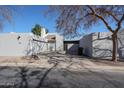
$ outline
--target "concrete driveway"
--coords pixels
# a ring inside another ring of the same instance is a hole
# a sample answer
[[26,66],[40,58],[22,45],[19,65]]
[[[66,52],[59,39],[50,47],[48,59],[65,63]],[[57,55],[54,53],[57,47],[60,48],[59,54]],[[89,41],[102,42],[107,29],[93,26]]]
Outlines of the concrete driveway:
[[38,55],[38,58],[34,59],[30,57],[0,57],[0,87],[36,87],[38,88],[43,87],[66,88],[99,88],[97,87],[103,88],[107,87],[111,88],[116,87],[114,88],[119,88],[124,87],[124,63],[122,62],[114,63],[110,61],[105,60],[101,60],[88,58],[76,56],[66,55],[61,54],[57,53],[52,53],[48,54],[42,54]]

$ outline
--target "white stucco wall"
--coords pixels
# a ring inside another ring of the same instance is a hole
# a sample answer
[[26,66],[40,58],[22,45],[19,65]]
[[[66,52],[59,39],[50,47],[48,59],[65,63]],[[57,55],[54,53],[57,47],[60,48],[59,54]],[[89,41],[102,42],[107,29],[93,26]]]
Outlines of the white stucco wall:
[[83,36],[80,40],[79,43],[79,47],[82,47],[83,49],[82,53],[83,51],[83,55],[84,54],[88,56],[92,56],[92,34],[88,34],[90,35]]
[[[26,54],[25,48],[26,49],[28,45],[28,41],[29,41],[31,37],[30,36],[28,33],[22,33],[24,34],[20,33],[16,34],[18,33],[7,33],[3,34],[0,34],[0,56],[22,56]],[[20,36],[20,37],[19,41],[18,38],[17,40],[18,36]]]
[[78,55],[78,52],[79,44],[69,43],[65,45],[67,45],[66,55],[67,54],[74,55]]
[[118,39],[118,50],[119,56],[120,58],[124,58],[124,31],[120,31],[122,32],[119,32]]
[[64,47],[63,43],[63,39],[64,41],[63,36],[56,34],[56,51],[63,51],[64,50],[63,45]]
[[92,36],[92,42],[93,40],[92,45],[92,55],[93,57],[106,58],[110,58],[112,55],[112,42],[111,37],[112,33],[110,32],[95,32],[97,33],[93,33]]
[[[44,37],[48,35],[49,34],[45,34],[44,32],[44,36],[43,36],[39,38],[38,36],[38,38],[30,33],[2,33],[4,34],[0,34],[0,56],[23,56],[35,54],[42,52],[49,51],[49,49],[47,49],[50,44],[45,43],[41,42],[37,42],[32,40],[34,37],[36,40],[45,41],[46,41]],[[55,33],[51,33],[51,34],[55,34],[56,36],[56,50],[59,51],[63,51],[63,37]],[[20,37],[19,41],[18,38],[17,40],[18,36],[20,36]]]
[[111,33],[107,32],[94,32],[96,33],[92,33],[88,35],[85,35],[80,41],[80,48],[81,46],[84,50],[83,49],[83,54],[91,57],[111,57],[112,53],[111,54],[112,48]]
[[[97,32],[90,34],[83,37],[80,41],[80,47],[84,48],[84,49],[83,53],[91,57],[102,58],[111,58],[112,54],[112,39],[111,37],[112,33],[110,32]],[[118,33],[118,52],[117,56],[121,58],[124,58],[124,31],[122,31]]]

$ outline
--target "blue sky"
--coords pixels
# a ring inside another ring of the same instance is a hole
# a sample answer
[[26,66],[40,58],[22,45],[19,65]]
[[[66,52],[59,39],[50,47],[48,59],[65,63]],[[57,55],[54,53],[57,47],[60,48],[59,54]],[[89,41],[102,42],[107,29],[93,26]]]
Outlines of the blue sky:
[[49,29],[51,31],[49,32],[54,32],[55,30],[55,18],[49,18],[44,15],[44,12],[47,8],[47,6],[22,6],[20,7],[16,10],[16,11],[13,16],[13,24],[12,24],[5,22],[3,32],[31,32],[32,27],[36,24],[39,24]]
[[[10,23],[5,22],[3,31],[4,33],[11,32],[31,32],[32,27],[36,24],[39,24],[45,27],[50,31],[48,32],[54,32],[56,31],[55,24],[55,18],[56,18],[55,16],[51,17],[47,17],[44,15],[44,11],[47,10],[48,6],[44,6],[44,5],[39,6],[35,5],[36,6],[22,6],[17,9],[16,13],[14,13],[13,18],[13,24],[8,24]],[[86,32],[88,33],[102,31],[107,31],[107,30],[104,26],[100,25],[96,26],[92,27],[93,28]],[[82,32],[84,31],[83,29]]]

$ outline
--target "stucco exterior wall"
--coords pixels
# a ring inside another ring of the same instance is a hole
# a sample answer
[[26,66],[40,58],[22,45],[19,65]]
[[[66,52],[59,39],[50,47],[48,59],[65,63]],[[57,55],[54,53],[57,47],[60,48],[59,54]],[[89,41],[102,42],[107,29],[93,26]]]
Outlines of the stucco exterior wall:
[[[25,33],[21,34],[22,33],[15,34],[17,33],[10,33],[12,34],[9,33],[7,34],[0,34],[0,56],[22,56],[26,54],[26,50],[25,49],[27,48],[28,44],[28,42],[30,39],[31,38],[29,34]],[[17,40],[18,36],[20,36],[20,37],[19,41],[18,38]]]
[[84,37],[80,39],[79,43],[79,47],[82,47],[83,49],[83,51],[82,51],[84,55],[89,56],[91,57],[92,55],[92,34],[88,34],[90,35],[82,36]]
[[74,55],[78,55],[78,52],[79,44],[70,43],[66,43],[65,45],[66,49],[65,50],[66,54]]
[[[35,38],[37,37],[29,33],[6,33],[4,34],[0,34],[0,56],[25,56],[35,54],[42,52],[49,51],[48,47],[52,45],[49,43],[45,43],[47,41],[43,38]],[[63,37],[57,34],[56,35],[56,50],[59,51],[63,51]],[[38,39],[41,41],[45,41],[45,42],[41,42],[33,41],[33,38]],[[20,37],[19,39],[17,38]]]
[[119,57],[124,59],[124,31],[120,31],[122,32],[119,32],[118,37],[118,49]]
[[95,32],[97,33],[93,33],[92,36],[92,55],[93,57],[102,58],[108,58],[112,56],[112,46],[111,33],[107,32]]
[[[111,37],[112,33],[110,32],[95,32],[97,33],[93,33],[85,36],[80,40],[80,47],[84,48],[84,49],[83,53],[91,57],[102,58],[106,59],[107,58],[111,58],[112,56],[112,39]],[[124,31],[122,31],[118,33],[118,52],[117,56],[121,58],[124,58]]]
[[63,39],[64,41],[63,36],[56,34],[56,51],[63,51],[64,50],[63,45],[64,47],[63,43]]

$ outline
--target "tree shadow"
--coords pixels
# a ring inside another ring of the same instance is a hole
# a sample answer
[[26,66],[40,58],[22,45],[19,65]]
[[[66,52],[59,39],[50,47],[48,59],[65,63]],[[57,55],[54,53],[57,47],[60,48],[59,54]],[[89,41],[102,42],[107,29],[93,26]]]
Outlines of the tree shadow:
[[28,88],[28,87],[27,74],[26,74],[28,70],[26,67],[19,67],[20,71],[20,73],[19,71],[21,79],[20,86],[18,87],[23,88]]
[[51,68],[46,71],[45,72],[41,78],[39,84],[38,82],[37,88],[44,87],[43,85],[47,76],[57,65],[57,63],[55,63]]
[[[111,59],[112,55],[112,38],[111,33],[97,32],[99,33],[94,33],[84,36],[82,39],[84,43],[83,48],[84,49],[83,54],[89,56],[89,57],[93,57],[101,59]],[[118,33],[118,52],[117,50],[118,54],[117,52],[118,59],[124,59],[124,45],[123,40],[124,40],[123,36],[124,34],[123,34],[124,32],[122,31]]]
[[[86,67],[84,67],[87,71],[88,69],[88,72],[99,77],[100,78],[106,81],[107,83],[112,85],[113,87],[118,88],[119,88],[120,83],[114,80],[109,79],[107,78],[112,78],[110,76],[104,73],[105,74],[98,73],[100,72],[93,71]],[[107,84],[102,84],[104,85],[100,86],[104,88],[106,85]]]
[[30,56],[32,59],[36,59],[37,61],[38,57],[37,54],[39,54],[43,49],[46,43],[44,42],[39,42],[36,40],[32,38],[28,41],[28,44],[25,50],[25,52],[26,56]]
[[[0,83],[0,87],[7,87],[24,88],[32,88],[30,87],[37,88],[50,88],[69,87],[99,87],[99,85],[94,86],[95,84],[96,83],[103,83],[103,85],[101,84],[100,88],[101,87],[107,87],[105,86],[109,83],[110,84],[114,86],[112,87],[123,87],[123,86],[122,82],[121,84],[115,80],[112,80],[110,79],[111,77],[105,74],[100,74],[102,73],[97,72],[85,67],[86,66],[82,67],[88,72],[80,71],[75,71],[68,69],[72,64],[72,63],[67,66],[67,68],[57,68],[59,64],[58,60],[54,58],[53,57],[52,61],[49,61],[52,66],[49,68],[41,68],[33,67],[34,68],[27,67],[16,67],[10,66],[0,67],[0,77],[3,82]],[[93,75],[93,81],[91,79],[91,84],[94,82],[93,85],[88,84],[86,82],[84,78],[89,78],[88,82],[90,82],[90,78],[92,78]],[[106,83],[105,83],[94,78],[94,75],[108,83]],[[7,84],[3,85],[1,85],[5,80],[7,83]],[[11,85],[6,85],[9,84],[10,84],[11,81],[13,81],[13,84]],[[69,85],[65,86],[64,86],[62,85],[66,83]],[[62,77],[63,79],[64,77],[65,81],[61,80]],[[54,77],[54,78],[51,77],[52,73]],[[11,71],[7,73],[6,71]],[[17,78],[16,81],[14,78]],[[9,75],[8,73],[10,73],[10,77]],[[55,60],[54,63],[53,60],[54,60]],[[12,80],[14,79],[14,81]],[[84,82],[86,83],[83,83]]]

